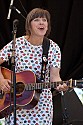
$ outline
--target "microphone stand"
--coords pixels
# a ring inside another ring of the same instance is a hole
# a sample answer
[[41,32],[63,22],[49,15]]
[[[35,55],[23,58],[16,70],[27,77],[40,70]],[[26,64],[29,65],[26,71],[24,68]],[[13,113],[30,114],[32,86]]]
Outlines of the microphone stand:
[[63,112],[62,110],[63,114],[63,125],[70,125],[68,121],[68,115],[66,106],[64,96],[64,92],[62,90],[61,92],[62,98],[61,96],[62,102],[62,108]]
[[11,52],[12,50],[11,64],[11,71],[12,69],[11,76],[11,82],[13,85],[13,95],[14,93],[13,97],[14,101],[13,99],[14,103],[14,125],[16,125],[16,80],[15,67],[15,45],[16,37],[17,27],[18,21],[16,18],[13,22],[13,41],[12,48]]
[[[16,80],[15,67],[15,45],[16,39],[17,27],[18,21],[16,18],[13,22],[13,41],[12,48],[11,52],[12,50],[11,64],[11,71],[12,69],[11,76],[11,82],[13,85],[13,94],[14,108],[14,125],[16,125]],[[13,6],[13,0],[11,0],[11,2],[8,15],[7,19],[10,19],[11,10],[13,9],[19,14],[26,20],[26,19],[22,14],[17,8]],[[10,99],[11,97],[12,91],[12,87],[10,90]],[[11,101],[10,103],[10,110],[11,108]]]
[[14,10],[26,20],[26,19],[22,13],[21,14],[21,10],[20,12],[16,7],[12,5],[10,8],[11,9],[13,9]]

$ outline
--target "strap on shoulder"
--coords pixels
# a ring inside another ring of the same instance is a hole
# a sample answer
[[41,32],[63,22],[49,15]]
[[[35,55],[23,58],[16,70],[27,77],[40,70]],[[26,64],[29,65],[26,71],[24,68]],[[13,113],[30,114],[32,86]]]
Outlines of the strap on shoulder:
[[42,45],[43,51],[42,58],[42,62],[41,75],[41,80],[44,81],[45,80],[46,66],[48,62],[48,52],[50,45],[50,40],[46,37],[44,37],[43,44]]

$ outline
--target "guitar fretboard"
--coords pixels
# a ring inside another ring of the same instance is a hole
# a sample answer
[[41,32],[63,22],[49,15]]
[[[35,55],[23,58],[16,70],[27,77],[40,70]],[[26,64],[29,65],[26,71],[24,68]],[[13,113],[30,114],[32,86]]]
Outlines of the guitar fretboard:
[[25,89],[28,90],[32,90],[43,89],[46,88],[44,89],[51,88],[56,88],[60,83],[62,85],[64,82],[67,86],[72,87],[81,87],[82,89],[83,85],[83,80],[70,80],[66,81],[54,82],[50,82],[44,83],[46,82],[42,83],[30,83],[27,85],[26,85]]

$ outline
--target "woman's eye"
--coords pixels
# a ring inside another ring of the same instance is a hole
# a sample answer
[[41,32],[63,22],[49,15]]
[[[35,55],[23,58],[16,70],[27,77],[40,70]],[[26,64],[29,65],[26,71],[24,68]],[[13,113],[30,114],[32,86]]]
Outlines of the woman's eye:
[[[41,21],[41,18],[35,18],[34,21]],[[48,20],[46,18],[42,18],[42,21],[46,22]]]
[[37,18],[35,19],[33,20],[35,21],[39,21],[39,19]]
[[45,22],[48,20],[45,18],[41,19]]

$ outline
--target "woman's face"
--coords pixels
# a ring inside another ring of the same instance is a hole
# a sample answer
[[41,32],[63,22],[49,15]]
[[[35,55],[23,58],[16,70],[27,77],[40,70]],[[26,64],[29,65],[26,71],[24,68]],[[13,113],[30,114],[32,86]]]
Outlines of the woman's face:
[[40,17],[42,18],[39,17],[34,19],[31,21],[31,35],[34,35],[42,37],[45,35],[48,29],[48,23],[46,18],[44,17],[45,18]]

